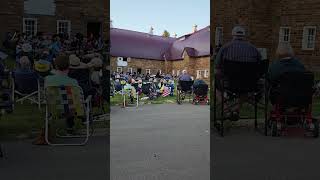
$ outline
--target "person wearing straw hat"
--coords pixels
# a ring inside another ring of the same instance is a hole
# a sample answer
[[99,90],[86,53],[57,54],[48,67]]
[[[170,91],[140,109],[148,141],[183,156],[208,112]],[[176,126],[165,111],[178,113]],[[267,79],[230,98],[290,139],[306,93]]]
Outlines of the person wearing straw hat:
[[102,75],[102,69],[103,63],[102,59],[101,59],[97,57],[94,58],[87,64],[90,68],[94,69],[93,70],[91,74],[91,80],[95,86],[96,85],[99,86],[100,84],[100,79]]
[[85,69],[89,67],[87,64],[81,62],[80,58],[78,57],[74,54],[73,54],[69,56],[70,65],[70,69]]

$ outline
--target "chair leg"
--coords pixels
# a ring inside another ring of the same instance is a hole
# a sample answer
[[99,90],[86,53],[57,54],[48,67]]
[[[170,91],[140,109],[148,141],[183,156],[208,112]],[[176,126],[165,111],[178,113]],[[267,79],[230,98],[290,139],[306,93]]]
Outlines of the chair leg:
[[255,129],[256,131],[258,126],[257,119],[257,96],[255,93],[254,98],[254,109],[255,113],[254,111],[255,115],[255,122],[254,127],[255,125]]
[[0,146],[0,158],[3,158],[4,156],[4,155],[1,145]]
[[221,95],[222,102],[221,105],[221,123],[220,130],[220,134],[223,138],[224,134],[224,118],[225,120],[224,115],[224,90],[222,90]]

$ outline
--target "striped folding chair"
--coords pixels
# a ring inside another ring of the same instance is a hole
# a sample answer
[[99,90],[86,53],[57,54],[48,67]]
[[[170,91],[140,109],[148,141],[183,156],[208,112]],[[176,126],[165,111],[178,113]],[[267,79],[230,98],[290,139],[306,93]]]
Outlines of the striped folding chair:
[[[89,95],[85,101],[83,93],[81,88],[77,86],[50,86],[45,88],[46,106],[45,132],[45,139],[49,145],[85,145],[89,139],[90,133],[89,127],[90,125],[91,98]],[[58,136],[64,138],[85,138],[83,142],[80,143],[58,144],[51,143],[48,138],[49,126],[49,121],[53,122],[55,120],[61,120],[67,117],[84,117],[85,119],[86,131],[85,135],[77,136]]]

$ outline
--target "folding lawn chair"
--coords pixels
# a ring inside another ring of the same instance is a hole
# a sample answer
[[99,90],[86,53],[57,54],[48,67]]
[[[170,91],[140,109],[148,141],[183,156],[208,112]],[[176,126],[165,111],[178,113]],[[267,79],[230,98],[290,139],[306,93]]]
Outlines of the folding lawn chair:
[[32,102],[37,104],[39,109],[41,108],[41,91],[39,79],[38,75],[34,72],[30,73],[20,72],[15,72],[13,76],[13,80],[12,97],[14,102],[21,102],[21,103],[26,100],[28,100]]
[[[219,78],[215,77],[214,92],[214,108],[213,121],[214,126],[219,132],[221,136],[224,136],[224,121],[230,119],[225,116],[226,112],[231,110],[235,104],[227,106],[227,103],[233,102],[242,95],[252,94],[246,102],[254,107],[254,117],[239,117],[239,119],[254,119],[254,126],[257,131],[258,127],[258,123],[257,119],[258,115],[258,108],[264,109],[265,120],[265,124],[267,120],[267,111],[268,101],[266,95],[266,86],[265,77],[268,67],[269,61],[265,60],[258,62],[240,62],[228,60],[225,60],[222,67],[223,76]],[[217,89],[220,93],[221,102],[219,104],[217,101]],[[261,103],[262,97],[264,97],[264,101]],[[217,117],[218,112],[221,117]],[[224,97],[227,93],[228,98]],[[220,107],[219,111],[217,107]],[[265,133],[267,131],[265,128]]]
[[[58,146],[68,145],[73,146],[85,145],[88,141],[90,134],[89,126],[90,126],[91,97],[90,95],[85,101],[83,93],[82,88],[75,86],[50,86],[45,89],[46,101],[46,106],[45,129],[45,139],[49,145]],[[86,131],[85,135],[73,136],[57,136],[63,138],[85,138],[83,142],[79,143],[67,143],[61,144],[55,143],[51,143],[48,138],[49,130],[49,120],[52,124],[56,120],[65,120],[65,116],[71,116],[75,118],[79,117],[86,120],[83,122],[86,126]]]

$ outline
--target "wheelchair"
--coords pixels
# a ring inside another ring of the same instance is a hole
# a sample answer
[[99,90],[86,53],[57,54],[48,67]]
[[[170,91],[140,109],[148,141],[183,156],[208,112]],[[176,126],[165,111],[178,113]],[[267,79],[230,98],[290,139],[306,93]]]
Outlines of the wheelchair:
[[316,138],[319,136],[319,124],[318,120],[312,117],[312,102],[314,90],[314,74],[310,72],[287,72],[280,77],[278,82],[271,84],[269,89],[270,99],[273,106],[270,112],[270,117],[267,124],[271,134],[271,136],[280,136],[288,131],[290,127],[297,127],[305,130],[304,131],[305,135],[310,135]]
[[179,105],[183,103],[186,97],[189,96],[189,102],[194,99],[193,96],[194,95],[193,92],[193,87],[194,81],[180,81],[178,82],[177,91],[177,102]]
[[194,95],[193,104],[197,105],[199,104],[203,104],[210,105],[208,94],[209,89],[207,84],[199,84],[198,86],[194,86]]
[[[230,112],[235,105],[237,105],[236,100],[243,96],[247,96],[246,103],[254,107],[254,117],[240,117],[236,120],[247,119],[254,119],[254,126],[256,131],[258,128],[258,109],[263,109],[264,111],[265,124],[267,120],[267,110],[268,100],[266,94],[266,74],[268,70],[269,61],[265,60],[257,62],[238,62],[229,60],[225,60],[222,65],[221,69],[222,73],[221,77],[215,77],[214,84],[214,93],[213,95],[214,101],[213,126],[223,138],[225,129],[224,124],[225,120],[232,120],[226,116],[226,113]],[[221,102],[217,103],[217,89],[221,92],[220,96]],[[217,118],[217,113],[219,113],[221,117]],[[231,102],[231,107],[226,105]],[[265,135],[266,133],[266,126],[265,128]]]

